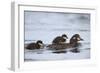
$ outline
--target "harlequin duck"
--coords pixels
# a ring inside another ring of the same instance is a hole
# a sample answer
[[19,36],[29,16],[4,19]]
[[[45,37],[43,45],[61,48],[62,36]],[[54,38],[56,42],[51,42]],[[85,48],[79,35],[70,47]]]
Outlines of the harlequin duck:
[[52,44],[58,44],[65,43],[66,42],[66,38],[67,40],[68,38],[66,34],[61,35],[63,36],[59,36],[55,38],[52,42]]
[[78,41],[84,40],[82,38],[81,39],[79,34],[76,34],[71,37],[73,38],[71,38],[69,43],[65,43],[53,44],[48,45],[47,47],[51,49],[56,49],[57,50],[61,49],[74,48],[78,46]]
[[[79,41],[83,41],[83,40],[80,36],[79,34],[75,34],[75,36],[74,34],[70,40],[70,44],[72,44],[75,49],[69,50],[72,52],[76,53],[80,52],[79,49],[78,49],[81,44],[82,43],[77,42]],[[73,44],[73,42],[74,42],[74,43]]]
[[36,49],[40,49],[43,48],[43,42],[40,40],[39,40],[35,43],[31,43],[27,45],[26,49],[32,50]]
[[79,34],[75,34],[75,36],[74,34],[70,40],[70,44],[74,45],[73,46],[73,47],[77,47],[79,45],[78,41],[83,41],[83,40],[80,36]]

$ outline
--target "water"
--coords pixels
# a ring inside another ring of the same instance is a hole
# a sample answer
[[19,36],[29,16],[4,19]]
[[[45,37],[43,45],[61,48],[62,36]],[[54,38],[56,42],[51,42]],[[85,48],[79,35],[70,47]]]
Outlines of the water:
[[91,42],[90,44],[90,15],[88,14],[80,14],[76,13],[78,14],[72,13],[60,13],[44,12],[35,12],[25,11],[25,44],[27,43],[36,42],[38,40],[42,40],[44,44],[51,44],[53,39],[57,36],[59,36],[63,34],[67,34],[68,38],[67,43],[68,43],[70,38],[75,34],[78,34],[85,40],[80,42],[82,45],[82,46],[78,48],[80,52],[76,53],[74,53],[70,51],[64,52],[64,51],[61,53],[56,53],[55,51],[51,50],[49,50],[45,47],[44,49],[36,50],[29,50],[25,49],[24,55],[25,53],[25,58],[24,56],[25,61],[33,61],[50,60],[62,60],[67,59],[65,60],[74,59],[89,59],[90,57],[90,48],[91,50],[90,46]]

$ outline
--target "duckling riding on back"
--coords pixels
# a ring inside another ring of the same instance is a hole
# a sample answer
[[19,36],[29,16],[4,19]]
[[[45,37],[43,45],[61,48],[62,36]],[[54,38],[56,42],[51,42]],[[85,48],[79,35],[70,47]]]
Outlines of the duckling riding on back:
[[65,43],[66,42],[66,38],[67,40],[68,38],[66,34],[61,35],[63,36],[59,36],[55,38],[52,42],[52,44],[58,44]]

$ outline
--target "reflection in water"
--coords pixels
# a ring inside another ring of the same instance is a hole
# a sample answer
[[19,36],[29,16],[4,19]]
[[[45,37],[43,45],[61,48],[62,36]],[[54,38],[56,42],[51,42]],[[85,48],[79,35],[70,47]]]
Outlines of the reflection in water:
[[61,60],[66,59],[86,59],[90,58],[90,47],[87,45],[90,43],[79,43],[79,45],[77,47],[64,49],[59,50],[53,49],[49,49],[46,47],[48,44],[45,45],[44,49],[34,50],[29,50],[25,49],[25,61],[37,61],[41,60],[39,61],[44,60],[59,60],[63,59]]

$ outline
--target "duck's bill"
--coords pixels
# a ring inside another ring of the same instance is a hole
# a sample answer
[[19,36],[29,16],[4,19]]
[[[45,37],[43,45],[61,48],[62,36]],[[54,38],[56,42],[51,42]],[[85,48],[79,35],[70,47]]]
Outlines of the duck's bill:
[[80,39],[81,41],[85,41],[81,38]]
[[68,37],[63,37],[64,39],[68,39]]
[[66,37],[67,39],[69,38],[67,37]]
[[77,38],[78,41],[83,41],[83,39],[81,38]]

